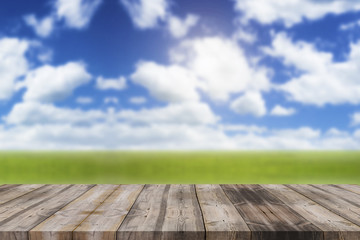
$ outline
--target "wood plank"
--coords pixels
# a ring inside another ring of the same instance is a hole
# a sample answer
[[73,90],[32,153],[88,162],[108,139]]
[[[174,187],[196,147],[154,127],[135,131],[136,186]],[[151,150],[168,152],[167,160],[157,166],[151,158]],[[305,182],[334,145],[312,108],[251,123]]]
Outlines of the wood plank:
[[4,184],[0,186],[0,191],[4,190],[2,189],[7,189],[17,186],[21,185],[19,184]]
[[335,195],[319,189],[315,187],[308,185],[285,185],[288,187],[298,192],[307,197],[326,208],[342,217],[359,226],[360,226],[360,208],[351,204],[350,203]]
[[334,195],[338,198],[340,198],[346,201],[350,204],[354,205],[360,208],[360,195],[351,191],[349,191],[335,185],[328,185],[322,184],[318,184],[316,185],[310,185],[312,186],[319,189],[320,190],[327,192]]
[[113,193],[120,186],[114,185],[97,185],[75,200],[35,227],[29,232],[30,240],[59,240],[72,239],[72,232],[92,213],[97,209],[97,207],[107,199],[111,193]]
[[6,185],[1,188],[0,189],[0,205],[7,202],[26,194],[30,192],[43,186],[45,185],[41,184],[33,184],[31,185]]
[[221,185],[224,191],[248,225],[252,233],[252,239],[267,239],[265,240],[275,239],[279,240],[286,239],[298,240],[313,239],[323,239],[323,235],[322,231],[289,207],[280,200],[260,186],[258,185]]
[[229,200],[220,186],[221,185],[196,185],[196,189],[198,198],[203,215],[206,231],[206,240],[251,240],[251,233],[249,228],[230,200]]
[[118,189],[113,192],[102,204],[73,231],[73,240],[102,240],[104,239],[109,240],[116,240],[116,233],[121,224],[140,193],[144,186],[145,185],[121,185]]
[[344,184],[340,184],[342,185],[335,185],[337,186],[344,189],[355,193],[360,194],[360,186],[358,185]]
[[0,239],[13,240],[29,240],[28,231],[53,214],[68,203],[90,188],[92,186],[78,185],[75,186],[71,185],[47,185],[30,193],[5,204],[6,207],[1,208]]
[[164,240],[171,239],[205,239],[205,235],[201,212],[197,199],[194,185],[146,185],[144,189],[139,196],[130,212],[123,222],[119,229],[117,236],[118,239],[140,239],[145,240],[160,239]]
[[302,195],[283,185],[260,185],[276,196],[282,201],[289,206],[298,213],[311,222],[316,226],[321,229],[324,233],[324,240],[341,240],[345,239],[350,240],[360,240],[360,227],[341,217],[318,204],[314,202],[308,198]]

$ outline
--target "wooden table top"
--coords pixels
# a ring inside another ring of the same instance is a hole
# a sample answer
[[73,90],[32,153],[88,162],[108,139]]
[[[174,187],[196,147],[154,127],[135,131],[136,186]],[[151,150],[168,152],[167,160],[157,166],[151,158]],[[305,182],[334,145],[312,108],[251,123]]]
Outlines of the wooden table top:
[[360,240],[360,186],[356,185],[44,185],[37,184],[33,185],[0,185],[0,240],[115,240],[130,239],[134,240],[171,239],[182,239],[186,240],[199,239],[228,240],[232,239],[247,240],[253,239],[324,240]]

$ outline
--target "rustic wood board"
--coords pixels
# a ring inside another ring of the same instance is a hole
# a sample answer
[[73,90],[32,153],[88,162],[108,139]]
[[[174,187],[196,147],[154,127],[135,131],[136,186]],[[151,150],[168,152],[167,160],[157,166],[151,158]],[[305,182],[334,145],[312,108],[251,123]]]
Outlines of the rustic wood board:
[[118,188],[89,216],[73,231],[73,240],[80,240],[84,239],[89,240],[116,240],[116,233],[122,222],[137,198],[144,186],[142,185],[123,185]]
[[224,191],[242,216],[252,232],[252,239],[294,239],[316,239],[323,240],[323,234],[321,230],[285,204],[280,200],[260,186],[258,185],[222,185]]
[[251,232],[244,220],[233,205],[219,185],[197,185],[196,187],[198,198],[201,208],[203,214],[204,222],[206,230],[206,239],[215,240],[251,240]]
[[28,232],[33,228],[52,215],[64,206],[75,199],[92,187],[88,185],[52,185],[43,187],[32,192],[4,205],[4,208],[1,208],[1,215],[7,215],[7,218],[2,220],[0,224],[0,239],[13,240],[29,240]]
[[360,240],[360,186],[356,185],[217,185],[212,184],[188,185],[42,185],[38,184],[28,185],[12,185],[6,184],[0,186],[0,240],[158,240],[284,240]]
[[[286,185],[290,188],[296,191],[309,198],[315,202],[340,216],[357,225],[360,226],[360,207],[355,205],[350,204],[349,202],[343,199],[343,196],[339,196],[322,189],[315,186],[307,185]],[[341,193],[345,196],[349,192],[345,191]]]
[[38,225],[30,231],[30,240],[59,240],[72,239],[72,234],[75,229],[90,215],[96,210],[98,206],[102,204],[119,186],[113,185],[97,185],[75,200]]
[[341,239],[355,240],[359,239],[360,227],[341,217],[332,212],[325,208],[308,198],[296,192],[285,186],[281,185],[261,185],[266,189],[276,196],[282,201],[294,210],[323,231],[324,233],[324,240],[343,240]]
[[194,185],[146,185],[127,217],[126,217],[117,234],[118,239],[141,239],[145,240],[160,239],[166,240],[169,239],[205,239],[205,231],[200,208],[197,199]]
[[7,202],[26,194],[43,186],[45,185],[37,184],[33,184],[31,185],[3,185],[0,189],[0,205]]

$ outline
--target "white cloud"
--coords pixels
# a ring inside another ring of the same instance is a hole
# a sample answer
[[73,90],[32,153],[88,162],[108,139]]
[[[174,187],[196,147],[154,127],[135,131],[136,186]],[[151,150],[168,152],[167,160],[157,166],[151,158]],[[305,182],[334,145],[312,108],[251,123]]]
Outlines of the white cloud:
[[36,34],[41,37],[47,37],[53,32],[54,28],[54,20],[52,16],[50,16],[46,17],[41,20],[38,20],[33,13],[29,15],[26,15],[24,18],[25,23],[29,26],[33,28]]
[[228,39],[217,37],[206,37],[183,41],[180,46],[172,50],[170,54],[172,61],[178,64],[182,64],[192,72],[199,80],[198,86],[214,100],[224,101],[228,100],[230,94],[242,92],[249,90],[260,90],[264,91],[268,90],[270,86],[269,77],[270,73],[268,69],[256,66],[251,66],[248,61],[241,48],[235,42]]
[[316,20],[321,18],[328,14],[341,14],[347,12],[356,11],[360,10],[360,3],[357,1],[352,1],[332,0],[328,1],[306,0],[293,0],[289,1],[273,0],[259,0],[255,1],[251,0],[235,0],[235,9],[241,12],[243,21],[247,21],[251,19],[257,20],[259,22],[265,24],[270,24],[277,21],[282,22],[288,27],[301,22],[305,19],[312,20]]
[[220,129],[226,132],[240,132],[249,134],[250,133],[254,133],[259,134],[267,132],[269,130],[265,127],[253,125],[232,124],[227,124],[225,125],[220,125],[219,128]]
[[56,67],[48,65],[45,65],[29,72],[26,76],[25,80],[18,84],[18,88],[23,87],[27,88],[23,98],[27,101],[37,101],[50,102],[62,100],[71,95],[74,90],[81,85],[89,82],[92,76],[86,71],[85,67],[82,63],[76,62],[70,62],[64,65]]
[[357,112],[351,115],[351,122],[352,120],[351,124],[355,126],[356,125],[360,125],[360,112]]
[[238,41],[239,40],[248,43],[253,43],[257,40],[257,36],[253,33],[248,32],[241,29],[237,29],[233,35],[233,38]]
[[81,29],[85,27],[89,24],[91,19],[101,4],[103,0],[70,0],[72,1],[66,0],[56,0],[55,5],[57,18],[61,20],[62,19],[64,20],[67,27]]
[[181,38],[186,36],[189,30],[193,27],[198,23],[199,17],[196,15],[192,14],[188,14],[185,19],[181,19],[175,16],[170,16],[168,19],[168,29],[171,35],[175,38]]
[[87,111],[83,111],[79,109],[59,108],[51,104],[46,104],[35,102],[22,102],[14,105],[10,113],[3,119],[9,124],[23,125],[54,124],[76,124],[83,123],[87,124],[92,123],[105,118],[105,114],[102,112],[97,110]]
[[113,103],[114,104],[118,104],[119,101],[118,100],[116,97],[107,97],[104,99],[104,103],[107,104]]
[[157,99],[162,101],[171,102],[191,101],[195,101],[199,100],[199,95],[196,90],[196,79],[191,72],[184,68],[176,65],[166,66],[160,65],[156,63],[152,62],[141,62],[137,64],[136,71],[131,76],[132,81],[148,89],[151,95]]
[[147,102],[147,99],[144,97],[132,97],[129,99],[129,103],[130,102],[134,104],[143,104]]
[[231,103],[230,108],[235,112],[241,115],[245,115],[249,114],[258,117],[264,116],[265,115],[267,111],[266,109],[266,105],[264,100],[259,92],[248,92],[236,99]]
[[126,81],[125,77],[121,76],[117,79],[107,79],[100,76],[100,77],[97,78],[96,83],[96,88],[102,90],[107,90],[111,89],[116,90],[122,90],[126,88]]
[[304,42],[292,42],[285,34],[281,33],[275,36],[272,44],[272,48],[264,50],[270,55],[282,59],[285,65],[292,66],[301,71],[302,75],[294,77],[284,84],[277,88],[287,93],[289,99],[303,103],[321,106],[328,104],[341,104],[345,103],[360,104],[360,83],[357,78],[360,74],[360,68],[358,67],[360,60],[360,41],[350,46],[350,52],[346,60],[342,62],[334,62],[332,53],[322,52],[316,49],[314,45]]
[[296,110],[293,108],[287,108],[280,105],[277,105],[272,109],[270,114],[276,116],[290,116],[296,113]]
[[141,29],[146,29],[153,28],[157,26],[160,20],[164,21],[169,13],[169,4],[168,0],[154,0],[150,1],[146,0],[119,0],[123,5],[129,14],[135,26]]
[[0,100],[5,100],[10,98],[13,94],[15,90],[15,86],[17,78],[21,77],[27,72],[29,65],[25,55],[30,45],[27,41],[14,38],[1,38],[0,41]]
[[340,28],[339,29],[343,31],[345,31],[353,29],[356,27],[360,27],[360,20],[352,22],[351,22],[340,25]]
[[185,103],[176,103],[168,105],[169,106],[159,108],[143,109],[139,111],[127,110],[122,111],[118,113],[119,118],[134,123],[165,123],[188,124],[192,125],[197,124],[214,124],[220,119],[211,110],[207,104],[203,103],[196,103],[189,102]]
[[76,100],[77,103],[82,104],[89,104],[93,102],[93,99],[90,97],[77,97]]

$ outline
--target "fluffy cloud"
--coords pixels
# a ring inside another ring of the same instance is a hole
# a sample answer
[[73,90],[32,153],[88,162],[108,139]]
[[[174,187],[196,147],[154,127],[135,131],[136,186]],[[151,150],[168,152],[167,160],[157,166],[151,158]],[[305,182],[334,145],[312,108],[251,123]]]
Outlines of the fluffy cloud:
[[347,12],[360,10],[360,2],[353,0],[348,1],[336,0],[325,1],[307,0],[293,0],[289,1],[269,0],[259,0],[255,1],[251,0],[235,0],[235,9],[241,12],[244,22],[253,19],[264,24],[270,24],[277,21],[282,22],[288,27],[292,26],[303,21],[303,19],[315,20],[323,17],[328,14],[341,14]]
[[258,117],[264,116],[265,115],[267,111],[266,109],[266,105],[264,100],[259,92],[248,92],[241,96],[236,99],[231,103],[230,108],[235,112],[241,115],[245,115],[249,114]]
[[25,54],[29,48],[29,44],[27,41],[14,38],[1,38],[0,41],[0,100],[5,100],[11,97],[15,90],[16,79],[23,75],[27,72],[29,64],[25,56]]
[[199,80],[199,88],[209,95],[213,100],[226,101],[232,93],[237,93],[249,90],[268,90],[270,85],[269,80],[270,72],[264,68],[250,65],[242,50],[234,41],[218,37],[207,37],[183,41],[177,49],[172,50],[170,55],[174,63],[182,64],[192,72]]
[[126,88],[126,81],[125,77],[122,77],[122,76],[117,79],[106,79],[102,77],[98,77],[96,81],[96,88],[102,90],[107,90],[112,89],[117,90],[121,90]]
[[103,0],[55,0],[53,5],[53,9],[51,13],[47,16],[39,20],[38,20],[34,14],[31,14],[24,16],[24,20],[27,25],[31,27],[38,36],[43,37],[49,37],[55,29],[57,22],[64,21],[66,27],[78,29],[82,29],[88,26],[93,16],[101,4]]
[[277,105],[272,109],[270,114],[274,116],[290,116],[296,113],[296,110],[293,108],[286,108],[280,105]]
[[62,100],[71,95],[74,90],[78,87],[90,81],[91,75],[86,71],[85,67],[82,63],[76,62],[70,62],[64,65],[56,67],[48,65],[43,66],[29,72],[23,82],[19,83],[18,87],[26,87],[27,89],[24,95],[24,100],[29,101],[35,101],[50,102]]
[[341,62],[334,62],[332,53],[322,52],[316,49],[315,45],[305,42],[292,42],[285,34],[281,33],[274,37],[271,48],[264,50],[270,55],[282,59],[285,65],[294,67],[303,73],[298,76],[294,77],[289,81],[278,88],[288,94],[289,99],[307,104],[322,106],[326,104],[340,104],[347,103],[356,104],[360,103],[360,84],[357,77],[360,75],[360,70],[358,66],[360,61],[360,42],[350,45],[350,53],[345,61]]
[[340,25],[340,28],[339,29],[343,31],[351,30],[357,27],[360,27],[360,20],[352,22],[351,22]]
[[357,112],[355,113],[351,116],[352,125],[360,125],[360,112]]
[[146,29],[153,28],[157,26],[160,20],[165,20],[169,12],[169,4],[168,0],[154,0],[150,1],[146,0],[119,0],[123,5],[129,14],[135,26],[141,29]]
[[51,104],[46,104],[35,102],[25,102],[21,103],[15,104],[8,116],[4,117],[4,119],[7,124],[24,125],[54,124],[78,124],[83,123],[87,124],[92,123],[105,118],[105,114],[103,112],[95,110],[86,112],[78,109],[59,108]]
[[67,27],[80,29],[86,27],[89,23],[94,14],[99,7],[103,0],[70,0],[72,1],[66,0],[57,0],[55,3],[56,11],[56,15],[58,19],[63,19]]
[[136,71],[131,76],[132,81],[148,89],[151,95],[159,100],[169,102],[194,101],[199,100],[199,95],[196,90],[197,81],[194,75],[186,69],[180,66],[175,65],[169,66],[165,66],[152,62],[140,62],[137,66]]
[[134,104],[143,104],[147,102],[147,99],[144,97],[132,97],[129,99],[129,103],[130,102]]
[[41,37],[47,37],[53,32],[54,26],[54,18],[51,16],[46,17],[41,20],[38,20],[33,13],[29,15],[26,15],[24,18],[25,22],[28,26],[32,27],[37,35]]
[[165,107],[159,108],[145,109],[138,111],[128,110],[119,112],[119,118],[134,123],[165,123],[188,124],[192,125],[201,124],[215,124],[220,118],[214,114],[209,107],[209,106],[203,103],[194,103],[188,102],[179,104],[180,103],[171,104]]
[[168,20],[168,29],[171,35],[175,38],[181,38],[187,35],[188,31],[198,23],[199,17],[195,15],[191,14],[188,14],[185,19],[181,19],[175,16],[170,16]]

